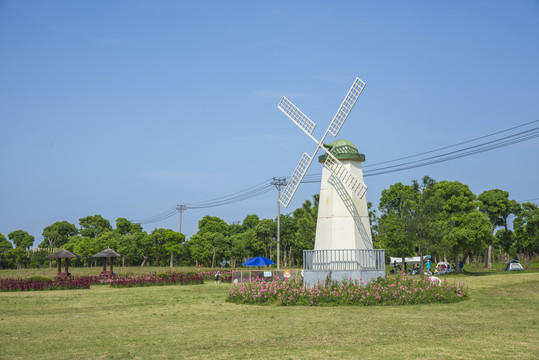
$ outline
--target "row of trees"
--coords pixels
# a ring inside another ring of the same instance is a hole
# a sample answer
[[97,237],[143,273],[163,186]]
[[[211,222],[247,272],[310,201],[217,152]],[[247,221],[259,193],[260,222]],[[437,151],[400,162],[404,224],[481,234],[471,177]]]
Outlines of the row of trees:
[[[507,259],[518,252],[523,254],[527,268],[529,268],[530,255],[539,253],[539,208],[531,203],[520,204],[510,199],[508,192],[497,189],[487,190],[477,196],[470,190],[468,186],[457,181],[436,181],[426,175],[421,182],[413,181],[411,185],[404,185],[399,182],[382,191],[379,207],[380,213],[379,217],[375,212],[371,213],[371,220],[373,224],[373,237],[380,247],[385,248],[386,252],[398,256],[433,254],[458,264],[459,261],[473,259],[476,264],[483,258],[486,268],[491,268],[495,249]],[[509,221],[510,216],[515,216],[511,232]]]
[[[66,221],[55,222],[43,230],[43,242],[38,246],[46,251],[27,251],[33,246],[34,237],[20,229],[7,235],[16,247],[0,233],[0,266],[4,268],[9,267],[29,267],[52,266],[44,257],[50,253],[47,249],[63,248],[82,257],[73,261],[74,265],[87,266],[96,265],[96,261],[92,256],[103,249],[110,248],[122,254],[121,264],[125,266],[172,266],[176,265],[195,266],[201,265],[213,267],[223,265],[237,266],[253,256],[261,256],[276,259],[276,221],[272,219],[261,219],[256,215],[249,215],[240,223],[227,224],[224,220],[213,216],[206,216],[200,220],[198,232],[186,242],[185,235],[169,229],[155,229],[150,233],[145,232],[139,224],[132,223],[124,218],[118,218],[114,229],[108,220],[99,215],[94,215],[79,219],[79,227]],[[313,203],[307,200],[301,208],[297,209],[291,214],[281,215],[281,263],[290,267],[300,265],[302,261],[302,249],[313,249],[316,226],[318,199],[316,194]]]
[[[462,260],[472,260],[477,264],[483,258],[486,267],[490,268],[495,254],[503,254],[506,260],[517,253],[523,254],[527,268],[531,254],[539,254],[539,208],[531,203],[520,204],[510,199],[508,192],[496,189],[485,191],[477,197],[466,185],[456,181],[436,181],[427,176],[420,182],[414,181],[409,185],[397,183],[382,191],[378,211],[370,209],[371,227],[375,247],[385,248],[388,256],[405,256],[430,254],[440,259],[447,259],[457,264]],[[247,216],[241,223],[228,224],[218,217],[206,216],[199,221],[198,232],[186,241],[184,235],[169,229],[156,229],[149,233],[145,232],[139,224],[134,224],[123,218],[118,218],[114,229],[108,220],[99,215],[89,216],[79,219],[79,227],[66,221],[55,222],[43,230],[43,241],[39,246],[46,249],[64,248],[80,256],[77,265],[86,266],[96,265],[92,255],[108,247],[122,253],[121,265],[138,266],[152,265],[159,266],[190,265],[219,266],[225,264],[235,267],[253,256],[263,256],[276,260],[277,247],[276,238],[276,219],[261,219],[255,214]],[[314,248],[319,196],[315,195],[312,202],[307,201],[292,213],[281,216],[280,250],[282,266],[300,266],[302,262],[302,250]],[[40,266],[51,265],[45,258],[46,252],[28,252],[35,238],[21,229],[8,234],[9,241],[0,233],[0,267]],[[511,231],[509,218],[514,216]]]

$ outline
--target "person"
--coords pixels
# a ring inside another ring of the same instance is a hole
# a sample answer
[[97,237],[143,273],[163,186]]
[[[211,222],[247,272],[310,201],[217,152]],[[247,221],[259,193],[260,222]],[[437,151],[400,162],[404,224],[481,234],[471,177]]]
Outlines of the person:
[[220,284],[220,273],[218,270],[217,273],[215,275],[215,282],[216,284]]
[[429,258],[426,263],[427,272],[429,275],[432,274],[430,270],[431,270],[431,262]]
[[397,273],[397,264],[396,259],[393,264],[394,268],[394,273]]
[[463,263],[461,259],[459,262],[459,268],[460,272],[463,272]]

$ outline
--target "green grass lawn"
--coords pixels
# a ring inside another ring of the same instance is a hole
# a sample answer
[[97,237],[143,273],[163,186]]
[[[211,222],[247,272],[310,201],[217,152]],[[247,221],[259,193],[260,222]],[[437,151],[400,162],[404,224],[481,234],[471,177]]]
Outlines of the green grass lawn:
[[237,305],[224,302],[229,285],[209,283],[202,285],[151,287],[117,289],[106,286],[94,286],[89,290],[0,293],[0,359],[127,359],[326,359],[330,358],[373,359],[539,359],[539,272],[505,273],[472,273],[445,277],[450,281],[461,281],[469,285],[470,300],[453,304],[358,307],[288,307]]

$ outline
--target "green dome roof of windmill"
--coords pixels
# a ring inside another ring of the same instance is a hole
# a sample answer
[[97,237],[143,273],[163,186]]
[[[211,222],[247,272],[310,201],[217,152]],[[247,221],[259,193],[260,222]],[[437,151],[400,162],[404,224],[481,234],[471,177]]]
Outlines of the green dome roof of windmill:
[[[360,154],[356,146],[352,142],[345,140],[340,139],[336,140],[329,144],[323,144],[337,159],[342,160],[355,160],[363,162],[365,161],[365,154]],[[319,156],[319,162],[324,163],[327,157],[327,153],[323,155]]]

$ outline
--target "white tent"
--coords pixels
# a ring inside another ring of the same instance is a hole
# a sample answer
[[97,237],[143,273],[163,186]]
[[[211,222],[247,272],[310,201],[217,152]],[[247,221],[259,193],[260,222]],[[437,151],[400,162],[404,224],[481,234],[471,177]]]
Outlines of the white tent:
[[[419,256],[415,257],[405,257],[405,261],[407,265],[412,265],[416,264],[417,265],[421,264],[421,258],[422,257]],[[402,257],[390,257],[390,265],[393,266],[396,261],[397,265],[402,265]],[[423,256],[423,260],[425,263],[428,259],[428,255]]]
[[520,263],[518,261],[514,260],[507,264],[505,271],[523,271],[524,269]]

